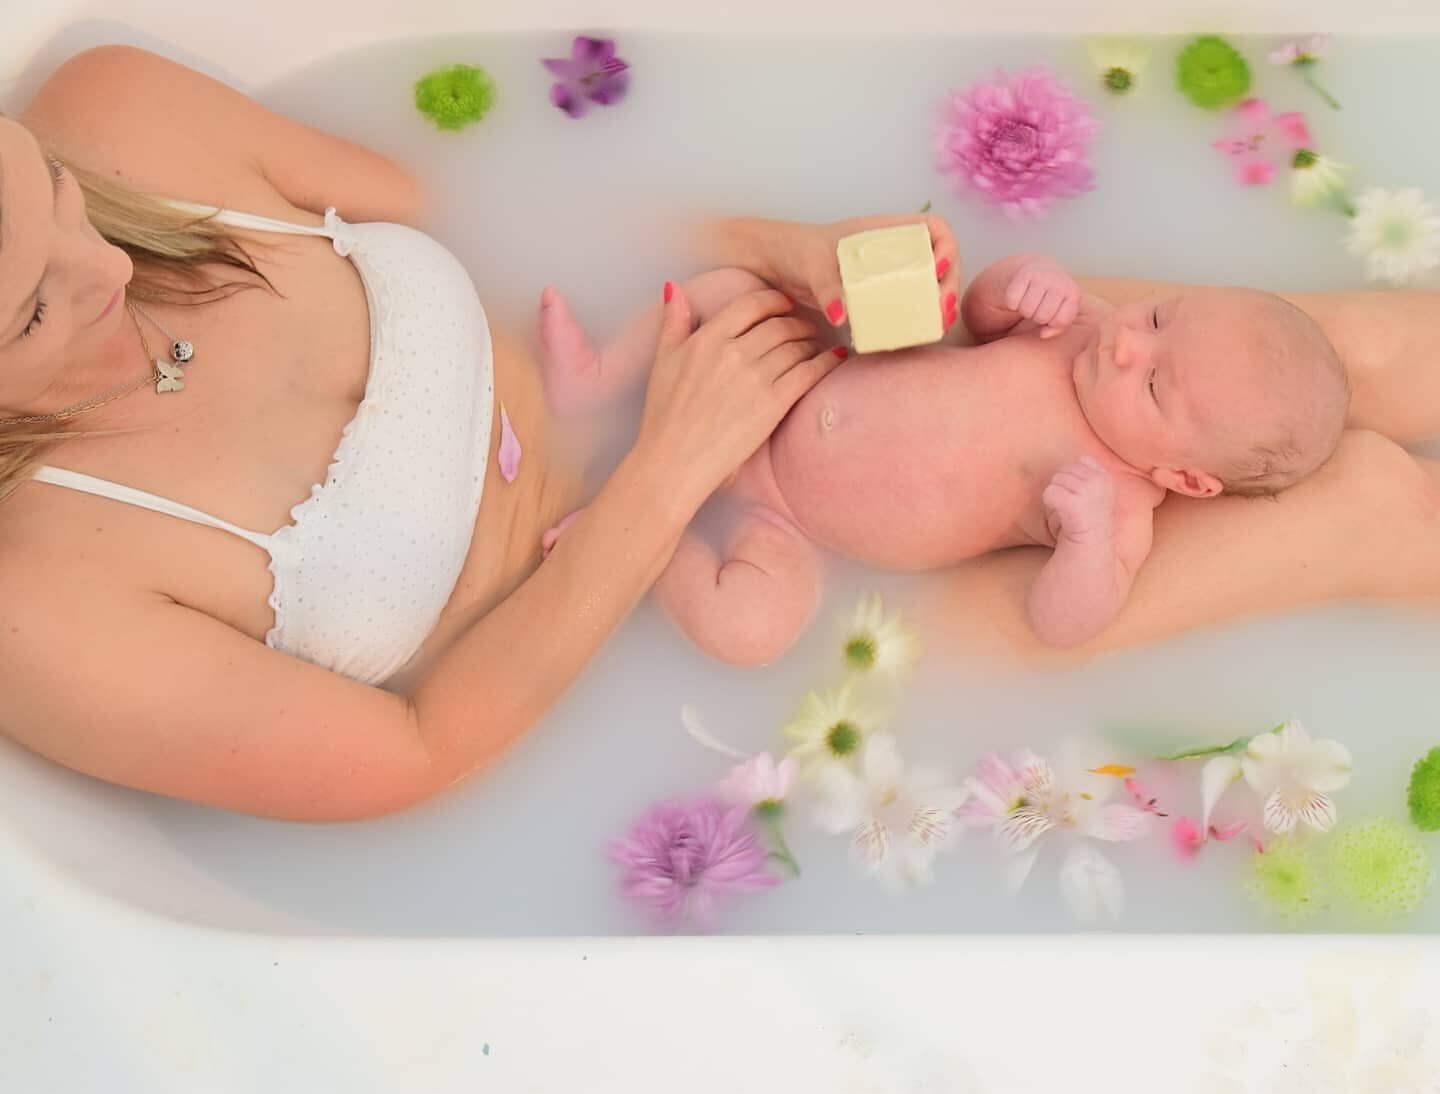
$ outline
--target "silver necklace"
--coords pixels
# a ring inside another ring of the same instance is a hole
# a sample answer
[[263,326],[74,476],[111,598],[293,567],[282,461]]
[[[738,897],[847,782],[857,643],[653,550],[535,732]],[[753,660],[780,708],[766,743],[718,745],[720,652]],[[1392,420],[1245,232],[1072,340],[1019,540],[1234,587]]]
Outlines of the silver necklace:
[[[156,390],[159,394],[184,391],[184,367],[194,359],[194,347],[190,341],[178,338],[152,316],[138,305],[127,301],[127,306],[133,313],[143,317],[162,332],[171,341],[169,361],[159,357],[153,358],[157,375]],[[151,355],[150,347],[142,331],[138,331],[147,356]]]
[[[164,326],[137,305],[127,299],[125,305],[134,322],[146,357],[152,359],[152,367],[146,374],[106,390],[98,395],[56,412],[5,418],[0,418],[0,427],[14,425],[64,421],[99,408],[133,392],[148,383],[154,382],[157,394],[184,391],[184,365],[194,358],[194,345],[187,340],[175,338]],[[139,321],[141,314],[171,340],[169,361],[154,356]]]

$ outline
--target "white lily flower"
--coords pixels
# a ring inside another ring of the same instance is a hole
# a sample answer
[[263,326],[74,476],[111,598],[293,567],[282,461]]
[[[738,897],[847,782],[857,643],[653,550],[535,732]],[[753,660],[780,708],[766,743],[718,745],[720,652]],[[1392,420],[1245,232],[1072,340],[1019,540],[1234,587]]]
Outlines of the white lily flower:
[[1424,278],[1440,268],[1440,216],[1419,189],[1388,191],[1376,188],[1366,191],[1356,199],[1352,227],[1346,239],[1347,250],[1366,260],[1366,279],[1402,285]]
[[837,689],[824,693],[810,692],[802,703],[801,710],[781,730],[782,735],[794,742],[790,754],[809,771],[830,763],[848,761],[857,756],[868,737],[880,727],[883,716],[878,709],[856,698],[852,684],[846,683]]
[[951,784],[940,772],[921,767],[906,768],[893,735],[879,731],[868,737],[861,749],[856,770],[841,764],[828,764],[818,770],[810,784],[813,818],[818,827],[831,833],[852,832],[851,845],[865,871],[892,888],[931,883],[934,858],[956,832],[955,810],[966,801],[965,788]]
[[871,593],[859,602],[845,633],[842,656],[846,668],[858,672],[898,679],[906,675],[920,657],[920,641],[918,635],[902,623],[899,614],[885,619],[882,597],[877,593]]
[[978,777],[966,780],[971,799],[960,809],[959,819],[967,825],[993,827],[1012,857],[1006,871],[1006,886],[1015,892],[1023,885],[1040,853],[1042,841],[1052,832],[1067,833],[1075,841],[1062,867],[1061,890],[1073,915],[1088,922],[1103,913],[1118,918],[1124,899],[1118,871],[1089,841],[1124,842],[1143,835],[1149,815],[1136,807],[1107,801],[1122,778],[1104,768],[1085,768],[1075,759],[1079,748],[1067,741],[1060,775],[1046,760],[1028,751],[1019,754],[1013,766],[994,754],[981,760]]
[[1270,831],[1281,835],[1302,823],[1320,832],[1328,831],[1337,821],[1336,809],[1330,794],[1350,783],[1352,758],[1345,747],[1335,740],[1313,740],[1298,721],[1288,721],[1275,731],[1255,736],[1238,755],[1221,755],[1207,762],[1202,773],[1203,829],[1208,831],[1212,810],[1229,785],[1242,776],[1264,801],[1264,826]]

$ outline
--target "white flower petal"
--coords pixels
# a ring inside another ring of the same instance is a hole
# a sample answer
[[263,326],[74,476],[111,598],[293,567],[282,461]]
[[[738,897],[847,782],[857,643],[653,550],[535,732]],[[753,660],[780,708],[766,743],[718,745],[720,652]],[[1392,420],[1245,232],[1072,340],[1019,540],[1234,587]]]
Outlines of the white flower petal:
[[870,802],[867,785],[844,765],[837,763],[824,763],[813,769],[808,780],[810,799],[808,811],[813,823],[823,831],[834,834],[854,829],[868,819]]
[[688,704],[681,708],[680,714],[682,725],[688,734],[701,745],[718,753],[737,760],[744,760],[748,758],[745,753],[728,745],[709,734],[703,726],[698,709]]
[[1119,918],[1123,908],[1123,885],[1117,868],[1089,844],[1082,841],[1070,850],[1060,872],[1060,884],[1062,895],[1069,910],[1080,922],[1093,923],[1106,916],[1113,920]]
[[905,776],[904,762],[893,734],[878,731],[869,737],[862,748],[860,762],[862,776],[873,791],[893,791],[899,788]]
[[1005,891],[1012,894],[1018,892],[1028,877],[1039,855],[1039,846],[1032,847],[1016,855],[1007,863],[1004,871],[1003,882]]
[[1303,762],[1297,770],[1297,779],[1305,786],[1315,791],[1332,792],[1343,788],[1350,782],[1352,762],[1348,748],[1336,741],[1327,739],[1313,742]]
[[1036,809],[1028,807],[1013,811],[1000,823],[999,832],[1007,850],[1013,854],[1026,850],[1046,833],[1055,827],[1055,822],[1050,817]]
[[1216,805],[1227,789],[1241,774],[1242,768],[1241,761],[1231,755],[1220,755],[1208,761],[1202,771],[1202,817],[1201,828],[1202,832],[1209,830],[1211,816]]
[[1267,799],[1264,806],[1264,824],[1268,830],[1277,834],[1285,834],[1295,827],[1298,818],[1281,789],[1277,788]]
[[1312,791],[1298,800],[1292,800],[1290,807],[1300,822],[1319,832],[1329,831],[1335,824],[1338,818],[1334,803],[1326,794]]
[[1091,812],[1086,824],[1080,834],[1111,842],[1133,841],[1146,833],[1148,813],[1133,807],[1121,804],[1109,804]]
[[877,873],[889,854],[891,842],[891,834],[888,828],[880,821],[872,819],[864,823],[855,830],[851,843],[863,867],[870,873]]

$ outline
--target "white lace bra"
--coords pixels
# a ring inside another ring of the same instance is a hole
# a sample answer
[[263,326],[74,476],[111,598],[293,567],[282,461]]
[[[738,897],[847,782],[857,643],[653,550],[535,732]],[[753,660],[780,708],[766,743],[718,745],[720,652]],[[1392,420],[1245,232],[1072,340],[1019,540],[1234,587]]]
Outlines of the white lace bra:
[[[490,451],[494,397],[492,347],[486,318],[468,274],[456,258],[430,236],[406,226],[386,222],[347,224],[329,209],[322,226],[300,225],[228,210],[214,219],[238,228],[329,237],[337,253],[353,262],[365,287],[371,326],[370,367],[363,399],[343,433],[325,479],[291,510],[292,522],[269,534],[240,528],[207,513],[107,480],[48,465],[35,474],[35,480],[87,492],[220,529],[246,539],[269,552],[274,622],[265,639],[269,646],[368,684],[382,683],[410,660],[433,629],[454,588],[470,545]],[[175,203],[181,208],[207,214],[211,208]]]

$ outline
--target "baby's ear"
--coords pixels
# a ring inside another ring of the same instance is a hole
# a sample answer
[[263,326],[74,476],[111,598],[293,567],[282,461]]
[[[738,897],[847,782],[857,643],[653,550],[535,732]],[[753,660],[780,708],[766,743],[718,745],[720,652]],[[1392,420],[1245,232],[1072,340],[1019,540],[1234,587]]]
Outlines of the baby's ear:
[[1157,468],[1152,474],[1153,481],[1166,490],[1192,497],[1207,498],[1219,495],[1223,490],[1224,484],[1218,477],[1206,471],[1182,468]]

